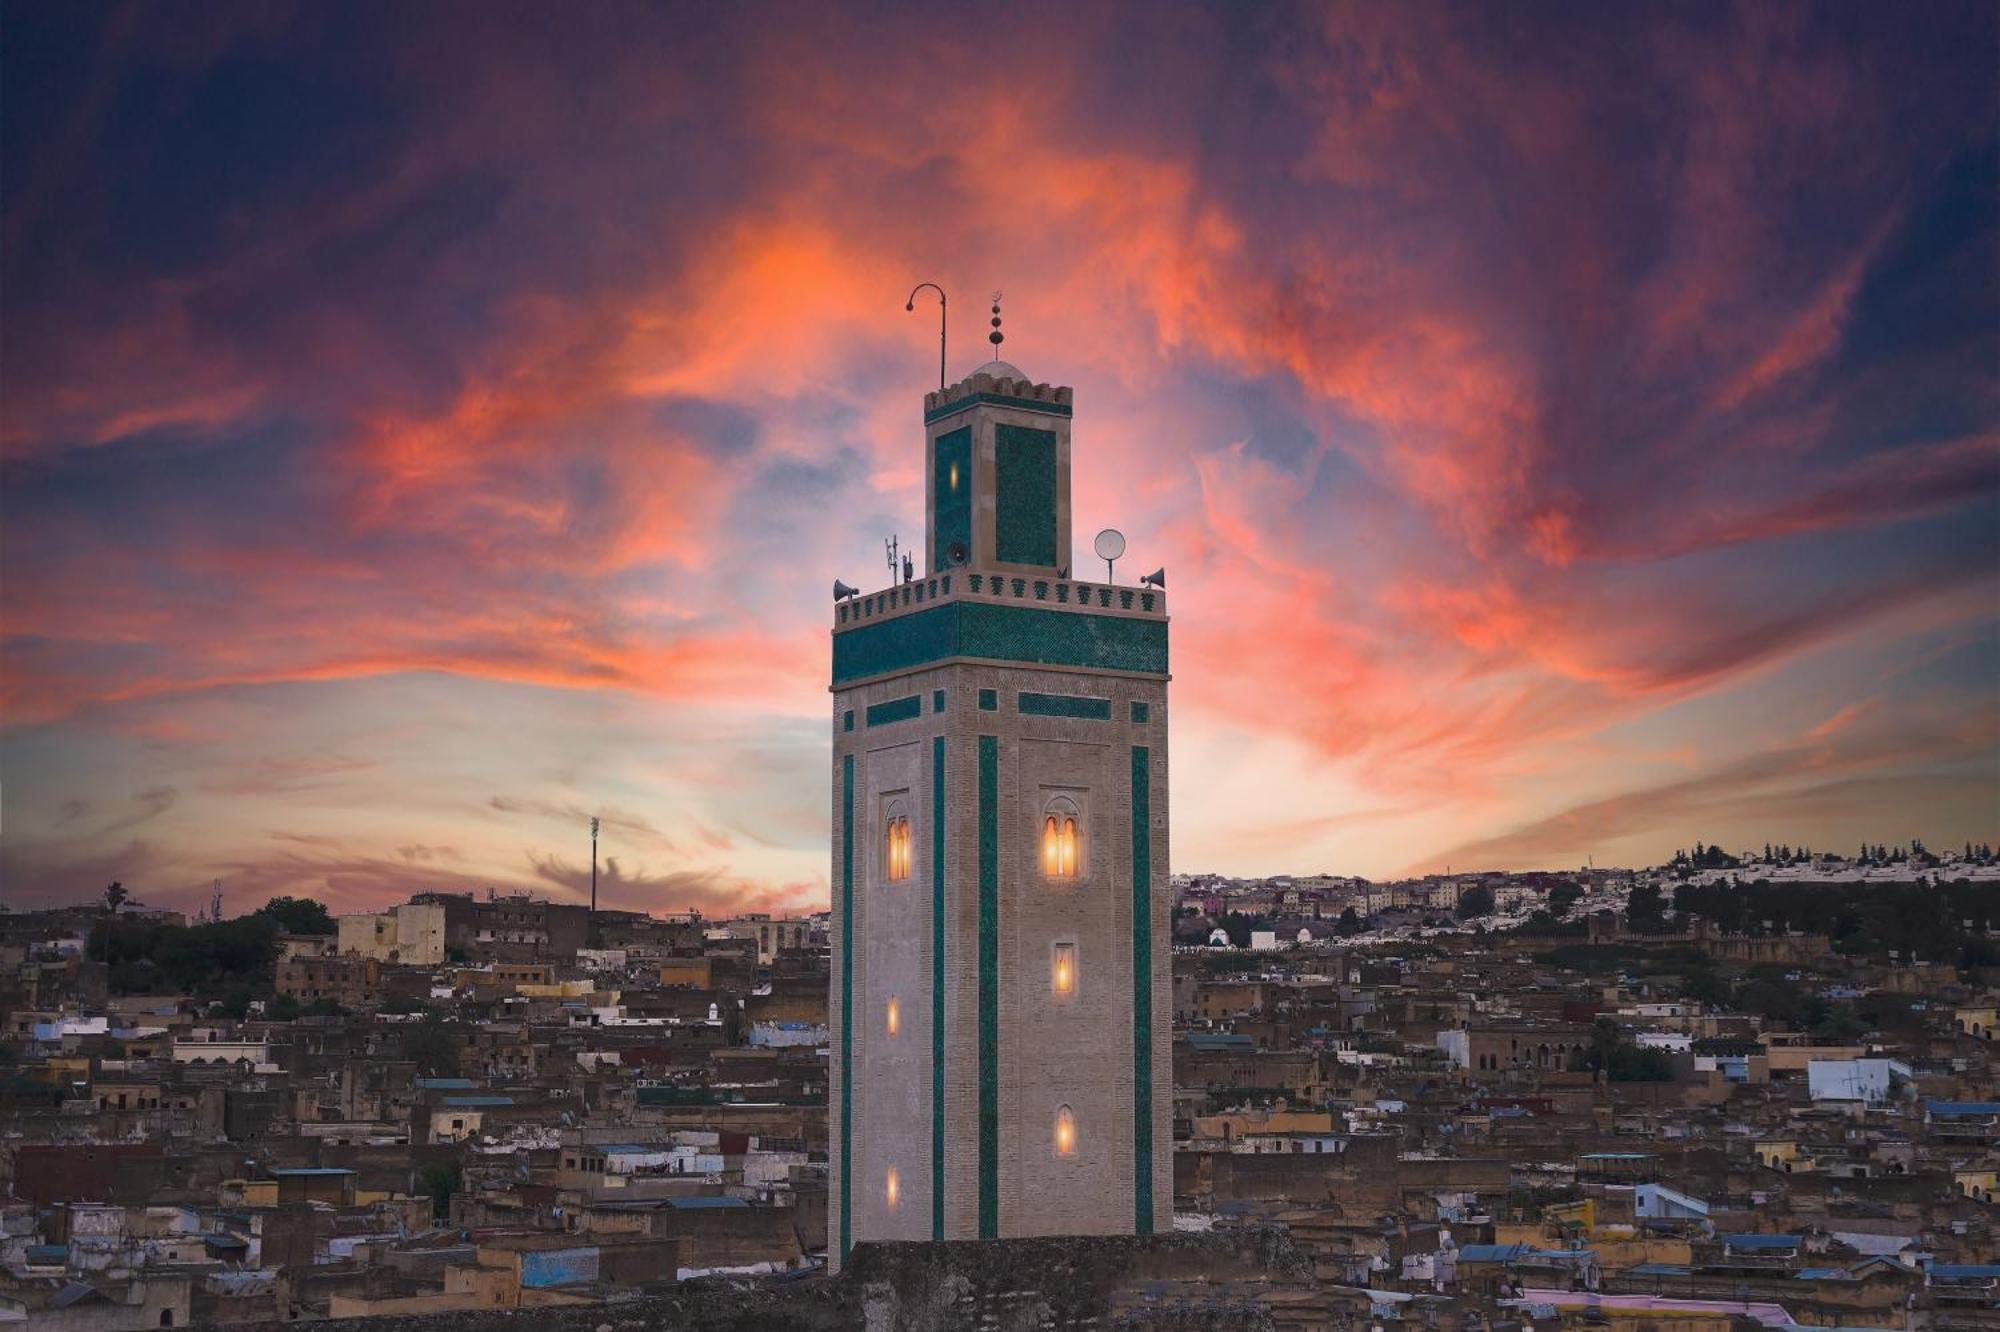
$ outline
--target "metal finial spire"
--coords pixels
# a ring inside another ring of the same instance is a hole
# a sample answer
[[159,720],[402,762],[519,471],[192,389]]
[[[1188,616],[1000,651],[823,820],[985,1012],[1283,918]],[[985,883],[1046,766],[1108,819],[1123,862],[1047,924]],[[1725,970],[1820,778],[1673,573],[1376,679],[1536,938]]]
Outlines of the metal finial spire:
[[994,349],[994,360],[999,360],[999,348],[1005,338],[1001,328],[1002,323],[1000,302],[1003,294],[996,290],[993,295],[991,326],[992,330],[989,335],[989,340]]

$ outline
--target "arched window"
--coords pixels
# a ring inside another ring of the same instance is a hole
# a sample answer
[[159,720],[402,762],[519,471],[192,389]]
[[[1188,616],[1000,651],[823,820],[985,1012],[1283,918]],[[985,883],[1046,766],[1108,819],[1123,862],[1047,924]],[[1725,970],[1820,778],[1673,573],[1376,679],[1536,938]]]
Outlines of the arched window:
[[911,841],[909,820],[901,805],[897,803],[890,805],[885,826],[884,863],[884,877],[887,881],[896,882],[907,880],[911,869]]
[[1051,802],[1047,807],[1041,828],[1041,861],[1044,875],[1048,878],[1075,878],[1081,873],[1080,815],[1075,805],[1065,796]]
[[886,1027],[887,1035],[893,1038],[899,1035],[900,1025],[900,1006],[898,998],[893,995],[888,998],[886,1009]]
[[1051,979],[1052,993],[1061,999],[1075,995],[1077,984],[1077,948],[1074,942],[1059,942],[1053,945]]
[[898,1171],[892,1167],[886,1171],[885,1182],[885,1199],[887,1207],[891,1210],[895,1210],[899,1207],[900,1193]]
[[1076,1143],[1076,1130],[1074,1116],[1069,1106],[1065,1104],[1059,1107],[1056,1114],[1054,1128],[1054,1150],[1057,1155],[1066,1157],[1074,1154]]

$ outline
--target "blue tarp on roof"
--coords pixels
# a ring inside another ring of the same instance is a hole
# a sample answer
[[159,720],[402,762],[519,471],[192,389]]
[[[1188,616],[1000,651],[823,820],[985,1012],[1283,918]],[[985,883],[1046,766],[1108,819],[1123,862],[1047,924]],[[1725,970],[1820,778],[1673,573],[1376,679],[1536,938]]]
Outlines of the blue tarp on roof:
[[1932,1116],[1949,1118],[1958,1117],[1983,1117],[2000,1115],[2000,1101],[1931,1101],[1926,1108]]
[[294,1168],[277,1168],[270,1171],[275,1178],[292,1177],[339,1176],[352,1175],[354,1171],[347,1168],[321,1167],[298,1167]]
[[485,1095],[472,1095],[450,1096],[443,1098],[443,1104],[448,1107],[463,1108],[498,1107],[515,1105],[514,1097],[507,1095],[487,1094]]
[[1640,1264],[1627,1270],[1627,1275],[1642,1276],[1673,1276],[1677,1277],[1690,1275],[1691,1269],[1688,1265],[1654,1262]]
[[28,1246],[26,1250],[26,1258],[29,1263],[34,1264],[67,1263],[67,1246],[56,1244],[38,1244]]
[[692,1210],[746,1208],[749,1204],[743,1199],[734,1197],[716,1196],[689,1196],[668,1198],[669,1205],[677,1209]]
[[207,1233],[202,1236],[205,1243],[211,1247],[220,1249],[235,1250],[248,1248],[248,1242],[241,1237],[226,1233]]
[[1537,1249],[1525,1243],[1507,1244],[1468,1244],[1457,1249],[1459,1263],[1505,1263],[1532,1260],[1574,1261],[1595,1257],[1594,1251],[1586,1249],[1563,1249],[1551,1250]]
[[1802,1237],[1795,1235],[1748,1233],[1726,1235],[1725,1242],[1729,1249],[1770,1251],[1799,1248],[1802,1243]]
[[415,1086],[420,1089],[429,1090],[469,1090],[477,1086],[473,1079],[461,1077],[420,1077],[415,1080]]
[[1929,1270],[1932,1278],[1973,1280],[1980,1279],[2000,1279],[2000,1264],[1934,1264]]

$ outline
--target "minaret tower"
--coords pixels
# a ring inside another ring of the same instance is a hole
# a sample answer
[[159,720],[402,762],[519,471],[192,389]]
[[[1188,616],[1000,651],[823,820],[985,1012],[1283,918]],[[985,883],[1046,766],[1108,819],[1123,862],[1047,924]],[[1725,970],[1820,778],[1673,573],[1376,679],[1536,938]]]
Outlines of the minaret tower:
[[1071,389],[1039,383],[999,359],[925,398],[926,542],[922,571],[889,589],[840,600],[833,625],[833,940],[829,1261],[837,1270],[854,1242],[1156,1232],[1169,1228],[1172,1193],[1167,758],[1168,620],[1163,589],[1079,580],[1071,575]]

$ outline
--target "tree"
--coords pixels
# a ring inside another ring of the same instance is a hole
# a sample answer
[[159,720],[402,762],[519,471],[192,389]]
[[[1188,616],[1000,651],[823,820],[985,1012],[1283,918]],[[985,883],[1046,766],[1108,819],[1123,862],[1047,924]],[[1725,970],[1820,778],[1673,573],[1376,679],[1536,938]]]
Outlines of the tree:
[[1362,932],[1363,926],[1356,909],[1349,905],[1343,910],[1336,923],[1336,932],[1343,936],[1350,936]]
[[1492,914],[1495,908],[1495,899],[1492,890],[1484,885],[1478,885],[1464,892],[1459,898],[1457,905],[1457,914],[1461,919]]
[[1580,885],[1568,882],[1560,882],[1551,888],[1548,899],[1548,911],[1559,919],[1567,914],[1572,907],[1584,897],[1584,891]]
[[116,915],[120,908],[130,898],[121,881],[113,881],[104,891],[103,898],[107,914]]
[[280,896],[269,900],[257,913],[273,920],[283,933],[303,935],[327,935],[337,933],[337,926],[324,905],[316,900]]
[[402,1057],[414,1063],[418,1076],[435,1077],[456,1077],[460,1069],[458,1043],[451,1029],[441,1020],[433,1016],[408,1026],[403,1033]]
[[1627,908],[1627,927],[1635,933],[1662,933],[1665,927],[1663,896],[1657,884],[1648,881],[1635,884],[1628,895]]
[[294,996],[287,994],[280,994],[266,1005],[265,1015],[269,1020],[283,1022],[293,1021],[301,1015],[301,1005]]
[[432,1198],[434,1219],[442,1222],[449,1219],[451,1198],[462,1186],[462,1166],[457,1160],[435,1161],[424,1168],[421,1175],[421,1188]]

